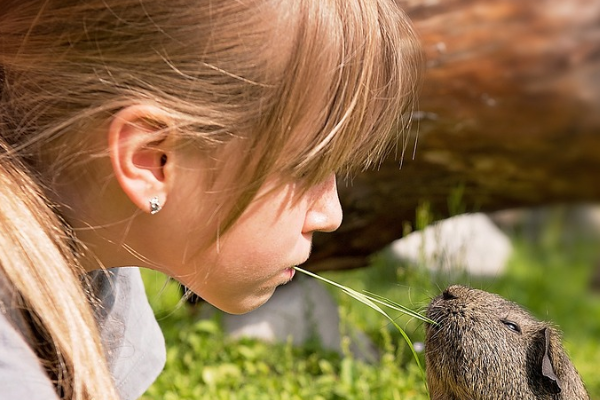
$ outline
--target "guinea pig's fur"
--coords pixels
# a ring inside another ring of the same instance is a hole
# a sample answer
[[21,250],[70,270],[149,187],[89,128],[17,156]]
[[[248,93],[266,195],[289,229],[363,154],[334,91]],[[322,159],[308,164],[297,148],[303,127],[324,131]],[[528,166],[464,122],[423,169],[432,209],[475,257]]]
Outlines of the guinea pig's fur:
[[462,286],[450,286],[439,296],[432,300],[427,311],[427,317],[437,323],[426,325],[426,336],[425,349],[427,380],[432,400],[501,400],[508,399],[531,400],[590,400],[577,371],[562,348],[560,333],[548,323],[538,321],[518,305],[495,294]]

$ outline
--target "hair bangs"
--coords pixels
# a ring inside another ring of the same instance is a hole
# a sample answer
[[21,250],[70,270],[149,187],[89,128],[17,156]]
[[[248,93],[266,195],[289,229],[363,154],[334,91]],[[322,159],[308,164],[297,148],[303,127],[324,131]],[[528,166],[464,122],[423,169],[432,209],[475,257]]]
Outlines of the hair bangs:
[[313,2],[313,8],[304,13],[299,23],[298,36],[289,65],[294,66],[285,77],[282,107],[280,120],[287,120],[290,133],[281,158],[276,164],[277,171],[285,171],[285,175],[301,178],[309,185],[321,181],[331,173],[348,175],[378,164],[391,151],[402,151],[406,144],[403,139],[410,121],[407,112],[411,108],[420,80],[422,65],[422,55],[416,36],[406,16],[396,7],[392,7],[386,2],[363,2],[342,0],[326,5],[321,2]]

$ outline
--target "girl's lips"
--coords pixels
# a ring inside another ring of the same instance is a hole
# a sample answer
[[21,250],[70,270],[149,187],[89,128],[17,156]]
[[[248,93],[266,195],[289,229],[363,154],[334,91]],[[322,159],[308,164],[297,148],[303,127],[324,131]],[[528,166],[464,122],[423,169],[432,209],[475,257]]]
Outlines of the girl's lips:
[[295,274],[295,269],[292,267],[289,268],[285,270],[288,274],[288,281],[291,281]]

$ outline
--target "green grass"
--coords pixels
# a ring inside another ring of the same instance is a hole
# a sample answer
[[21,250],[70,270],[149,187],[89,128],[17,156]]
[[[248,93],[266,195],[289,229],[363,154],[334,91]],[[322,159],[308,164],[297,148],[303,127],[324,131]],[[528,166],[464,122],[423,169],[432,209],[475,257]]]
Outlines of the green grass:
[[[221,399],[291,399],[408,399],[423,400],[428,398],[422,375],[409,347],[396,327],[381,314],[336,289],[331,289],[338,302],[342,323],[342,332],[348,332],[349,325],[359,327],[377,344],[383,356],[376,364],[367,364],[355,359],[346,350],[342,355],[324,350],[315,342],[299,348],[287,343],[272,346],[255,340],[234,341],[225,337],[217,317],[210,320],[198,320],[194,309],[180,303],[177,285],[171,282],[166,285],[164,276],[145,270],[144,276],[150,300],[165,334],[168,347],[167,364],[163,373],[142,399],[146,400]],[[588,286],[598,252],[595,245],[584,240],[570,241],[556,235],[535,243],[518,237],[514,237],[515,253],[504,276],[483,280],[466,277],[449,279],[433,275],[422,268],[406,266],[389,260],[385,253],[375,255],[370,268],[323,274],[328,278],[360,292],[364,290],[380,295],[415,310],[423,310],[434,295],[450,282],[467,284],[500,294],[523,305],[539,318],[552,321],[562,329],[566,348],[584,380],[593,399],[600,400],[600,377],[596,372],[600,359],[600,295],[592,293]],[[414,343],[422,342],[424,335],[423,322],[400,313],[387,310]],[[347,346],[347,336],[343,341]]]

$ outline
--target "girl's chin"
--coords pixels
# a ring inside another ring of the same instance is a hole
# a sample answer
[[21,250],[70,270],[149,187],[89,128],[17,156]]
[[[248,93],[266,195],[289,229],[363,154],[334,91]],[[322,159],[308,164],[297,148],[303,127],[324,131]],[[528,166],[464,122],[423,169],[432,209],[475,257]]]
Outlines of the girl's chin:
[[220,308],[222,312],[223,311],[229,314],[236,315],[240,315],[248,313],[254,311],[267,302],[268,298],[262,301],[255,301],[232,307]]
[[277,287],[289,283],[295,275],[296,271],[292,266],[281,271],[274,276],[270,278],[260,286],[260,288],[242,297],[238,297],[234,298],[230,297],[226,299],[220,298],[203,298],[208,302],[217,308],[224,312],[235,315],[248,313],[258,308],[267,302],[271,298]]
[[259,294],[247,297],[241,300],[234,304],[213,304],[213,305],[226,313],[236,315],[245,314],[249,312],[253,311],[266,303],[270,299],[274,292],[275,288],[270,289],[272,290],[268,290],[263,291]]

